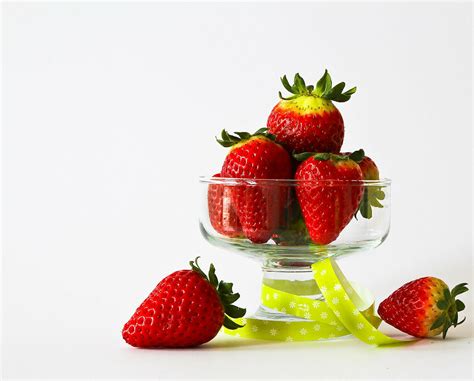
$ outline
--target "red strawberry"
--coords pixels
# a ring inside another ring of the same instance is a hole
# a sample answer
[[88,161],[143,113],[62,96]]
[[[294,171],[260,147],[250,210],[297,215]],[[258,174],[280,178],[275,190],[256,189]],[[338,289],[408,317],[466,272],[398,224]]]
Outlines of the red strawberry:
[[[382,189],[382,187],[374,184],[367,184],[364,189],[364,193],[358,208],[355,215],[357,219],[357,212],[359,212],[364,218],[368,219],[372,218],[372,207],[383,208],[383,206],[379,201],[385,199],[385,194]],[[374,161],[370,157],[366,156],[358,163],[361,169],[364,180],[379,180],[379,171]],[[343,155],[348,155],[351,153],[343,153]]]
[[[252,135],[246,132],[235,132],[237,136],[228,134],[224,129],[222,133],[222,139],[218,139],[219,143],[226,147],[232,147],[225,160],[221,172],[221,177],[252,179],[287,179],[291,177],[291,162],[290,157],[284,148],[275,142],[273,136],[266,133],[266,129],[261,129]],[[255,185],[248,184],[240,186],[233,186],[231,191],[232,201],[246,237],[255,243],[266,243],[278,227],[288,195],[288,188],[283,186],[277,186],[273,184],[263,185]]]
[[355,87],[342,93],[345,83],[340,83],[333,87],[331,78],[327,70],[315,86],[306,86],[305,82],[299,74],[295,74],[294,84],[290,85],[285,75],[280,80],[287,91],[294,94],[286,99],[279,93],[281,100],[273,109],[268,119],[267,125],[269,132],[275,135],[278,141],[284,145],[291,152],[297,153],[308,152],[329,152],[336,153],[340,151],[344,137],[344,124],[341,114],[332,102],[344,102],[350,99],[351,95],[357,91]]
[[232,305],[239,298],[239,294],[232,291],[232,283],[219,282],[215,274],[215,267],[210,264],[209,277],[198,267],[197,259],[190,262],[192,270],[181,270],[173,273],[162,280],[139,307],[123,328],[122,333],[124,340],[132,346],[145,348],[156,347],[191,347],[206,343],[216,336],[222,325],[230,329],[242,327],[229,318],[229,316],[235,318],[244,316],[246,310]]
[[[383,208],[383,206],[379,201],[385,199],[385,194],[383,191],[381,186],[375,185],[367,185],[364,189],[364,193],[361,201],[358,210],[364,218],[369,219],[372,217],[372,207]],[[379,180],[379,171],[375,163],[372,159],[367,156],[365,156],[359,164],[363,175],[363,180]]]
[[363,193],[363,185],[357,182],[362,181],[362,173],[357,163],[363,156],[363,150],[359,150],[350,155],[339,155],[328,153],[306,153],[295,155],[299,160],[304,160],[298,168],[294,179],[301,181],[296,188],[297,196],[309,234],[314,243],[325,245],[330,243],[336,239],[344,228],[350,221],[357,209]]
[[[208,188],[208,206],[210,221],[215,230],[219,233],[230,238],[241,236],[243,234],[241,225],[231,200],[231,188],[221,184],[210,184]],[[221,177],[220,174],[216,174],[212,177],[217,178]]]
[[379,180],[379,172],[378,168],[375,163],[370,157],[366,156],[358,163],[363,175],[363,179],[366,180]]
[[407,283],[393,293],[381,303],[378,309],[379,315],[385,322],[406,333],[416,337],[431,337],[439,335],[442,331],[444,339],[448,330],[451,326],[455,327],[463,322],[465,318],[460,322],[458,322],[458,312],[465,310],[464,302],[455,299],[460,294],[468,291],[467,283],[461,283],[455,287],[450,291],[446,283],[439,279],[434,277],[425,277]]

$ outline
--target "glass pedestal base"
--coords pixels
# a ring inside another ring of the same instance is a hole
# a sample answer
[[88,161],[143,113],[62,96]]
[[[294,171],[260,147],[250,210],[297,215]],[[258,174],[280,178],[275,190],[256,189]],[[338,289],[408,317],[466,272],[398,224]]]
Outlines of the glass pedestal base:
[[[325,301],[315,281],[310,267],[304,269],[298,268],[297,270],[291,269],[264,269],[262,284],[274,289],[291,294],[305,297],[314,300]],[[263,301],[252,316],[253,319],[270,320],[282,322],[292,322],[307,321],[307,319],[302,318],[269,308],[264,305]]]

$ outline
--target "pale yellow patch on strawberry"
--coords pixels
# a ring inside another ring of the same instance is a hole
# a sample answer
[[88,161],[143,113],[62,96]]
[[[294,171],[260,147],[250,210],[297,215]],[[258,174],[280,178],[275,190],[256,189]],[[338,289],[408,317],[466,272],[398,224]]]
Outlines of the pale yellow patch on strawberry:
[[331,101],[319,97],[311,96],[306,96],[302,95],[295,99],[289,100],[284,100],[280,101],[279,106],[283,111],[292,111],[297,113],[300,115],[305,115],[317,113],[319,114],[325,112],[331,112],[336,109],[336,108]]
[[255,140],[257,140],[268,141],[272,143],[274,142],[270,139],[262,135],[255,135],[257,136],[253,136],[248,139],[245,140],[245,139],[236,144],[235,144],[231,147],[231,151],[244,145],[249,143],[250,141]]

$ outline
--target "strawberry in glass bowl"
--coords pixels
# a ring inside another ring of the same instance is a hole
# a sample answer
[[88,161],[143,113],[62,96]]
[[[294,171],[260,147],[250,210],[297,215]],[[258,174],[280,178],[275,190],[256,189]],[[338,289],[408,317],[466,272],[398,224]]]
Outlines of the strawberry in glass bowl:
[[[390,224],[390,179],[378,179],[378,174],[368,179],[365,168],[366,158],[363,150],[347,153],[316,152],[290,153],[265,129],[260,129],[253,134],[242,132],[230,134],[223,130],[218,142],[230,150],[225,159],[220,174],[200,178],[200,195],[201,201],[200,228],[205,239],[213,245],[249,256],[259,262],[263,270],[263,284],[282,290],[292,290],[296,293],[314,298],[322,298],[311,273],[311,265],[326,258],[346,255],[375,248],[384,242],[389,232]],[[267,319],[294,320],[293,316],[261,306],[255,316]]]

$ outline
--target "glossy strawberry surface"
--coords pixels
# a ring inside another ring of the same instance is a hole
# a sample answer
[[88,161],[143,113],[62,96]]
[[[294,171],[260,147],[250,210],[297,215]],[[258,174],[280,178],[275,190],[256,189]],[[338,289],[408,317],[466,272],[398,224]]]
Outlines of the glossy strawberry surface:
[[280,101],[273,109],[268,119],[267,124],[268,131],[276,137],[278,142],[282,143],[292,154],[296,153],[311,152],[336,153],[340,152],[344,137],[344,123],[340,113],[332,102],[347,102],[356,91],[355,87],[344,92],[345,83],[341,82],[333,87],[331,77],[326,69],[323,75],[315,85],[307,85],[298,72],[294,77],[294,83],[290,84],[285,74],[281,79],[282,85],[291,94],[285,97],[279,92]]
[[299,153],[304,152],[331,152],[336,153],[340,151],[344,138],[344,123],[341,115],[337,108],[330,101],[312,96],[301,96],[292,100],[281,100],[273,109],[268,119],[267,124],[269,132],[275,135],[279,143],[281,143],[291,152]]
[[378,313],[384,321],[406,333],[418,337],[424,337],[428,335],[434,336],[438,334],[443,330],[442,326],[430,333],[430,327],[439,315],[441,311],[436,305],[437,301],[443,299],[443,290],[449,288],[442,280],[431,277],[425,277],[409,282],[397,290],[381,303],[378,309]]
[[359,164],[360,167],[363,175],[364,180],[378,180],[379,178],[379,171],[377,166],[373,160],[369,157],[365,156]]
[[[374,208],[383,208],[383,201],[385,197],[384,187],[378,184],[370,183],[366,183],[364,189],[364,191],[358,210],[355,215],[357,219],[359,211],[362,218],[371,219],[375,210]],[[358,164],[362,172],[363,179],[373,181],[380,179],[379,170],[374,161],[369,156],[365,156]],[[346,155],[350,153],[342,153]]]
[[446,335],[446,333],[451,326],[455,327],[464,321],[458,322],[458,312],[464,310],[464,305],[460,300],[456,300],[457,296],[467,291],[466,283],[459,284],[450,291],[446,283],[440,279],[433,277],[423,277],[407,283],[395,291],[379,305],[378,312],[380,316],[385,322],[406,333],[416,337],[431,337],[436,336],[443,332],[443,339]]
[[[288,188],[273,185],[269,183],[268,185],[245,185],[232,187],[232,201],[235,206],[245,236],[255,243],[263,243],[268,241],[278,226],[288,195]],[[233,146],[225,159],[221,172],[221,177],[253,179],[287,179],[291,177],[291,161],[289,155],[283,147],[265,136],[257,135],[245,140]]]
[[[209,216],[211,224],[218,233],[231,238],[237,237],[243,235],[242,228],[232,202],[231,195],[232,187],[221,184],[209,184],[208,189],[208,206]],[[219,178],[221,174],[215,174],[213,178]]]
[[124,340],[132,346],[145,348],[156,347],[185,347],[196,346],[211,340],[218,332],[224,322],[224,311],[223,306],[215,289],[209,282],[196,272],[192,270],[181,270],[173,273],[162,280],[139,307],[124,327],[122,333]]
[[362,179],[362,173],[357,163],[349,159],[343,160],[318,160],[311,156],[301,163],[294,177],[301,182],[296,189],[298,199],[309,234],[314,243],[323,245],[328,244],[336,240],[340,233],[351,220],[359,205],[363,191],[363,185],[359,183]]

